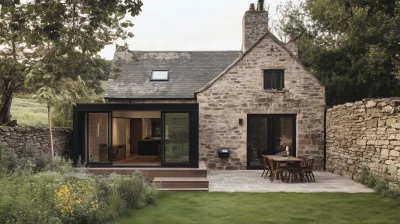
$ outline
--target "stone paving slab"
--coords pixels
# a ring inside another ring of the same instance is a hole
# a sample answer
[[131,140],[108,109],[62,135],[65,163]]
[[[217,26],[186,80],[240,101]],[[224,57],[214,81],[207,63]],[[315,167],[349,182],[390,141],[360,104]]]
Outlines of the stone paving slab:
[[269,180],[269,177],[265,178],[261,177],[262,170],[208,170],[209,186],[209,191],[212,192],[300,192],[304,193],[321,192],[332,192],[355,193],[371,193],[373,190],[365,186],[347,178],[328,172],[314,172],[316,182],[306,180],[302,183],[297,180],[292,180],[292,183],[285,183],[275,180],[272,184]]

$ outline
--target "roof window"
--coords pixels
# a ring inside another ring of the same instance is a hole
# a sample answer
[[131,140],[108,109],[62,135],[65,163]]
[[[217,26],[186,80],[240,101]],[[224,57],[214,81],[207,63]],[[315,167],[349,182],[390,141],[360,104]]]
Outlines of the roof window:
[[152,72],[151,81],[168,81],[168,70],[153,70]]

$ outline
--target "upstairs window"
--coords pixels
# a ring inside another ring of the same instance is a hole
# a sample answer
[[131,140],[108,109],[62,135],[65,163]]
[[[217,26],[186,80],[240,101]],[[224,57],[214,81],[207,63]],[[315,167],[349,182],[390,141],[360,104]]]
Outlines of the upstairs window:
[[271,89],[275,89],[280,90],[284,88],[284,70],[264,70],[264,89],[266,90]]
[[152,72],[151,81],[168,81],[168,70],[153,70]]

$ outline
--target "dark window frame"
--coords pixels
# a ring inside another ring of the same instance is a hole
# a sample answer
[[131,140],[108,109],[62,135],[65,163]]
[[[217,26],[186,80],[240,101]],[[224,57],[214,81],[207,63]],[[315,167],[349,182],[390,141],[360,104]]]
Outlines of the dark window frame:
[[[281,69],[277,69],[273,70],[263,70],[264,86],[264,90],[272,90],[270,89],[280,90],[284,89],[285,85],[284,87],[285,70]],[[278,79],[279,77],[279,81]]]

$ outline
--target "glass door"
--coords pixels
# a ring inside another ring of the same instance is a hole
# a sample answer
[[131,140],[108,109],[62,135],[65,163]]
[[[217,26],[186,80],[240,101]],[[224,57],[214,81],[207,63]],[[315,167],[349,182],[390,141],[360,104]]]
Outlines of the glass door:
[[268,120],[267,116],[261,115],[249,115],[248,120],[248,133],[247,150],[247,154],[248,166],[253,167],[263,167],[263,159],[262,155],[272,154],[272,148],[268,146],[269,142],[268,129]]
[[256,169],[264,167],[262,155],[276,155],[274,154],[286,155],[286,148],[288,148],[290,156],[296,156],[295,139],[295,135],[296,115],[248,115],[247,134],[247,164],[249,169]]
[[162,166],[186,166],[190,165],[190,144],[189,113],[181,112],[162,112],[163,126],[162,151]]
[[111,145],[111,113],[106,112],[106,113],[87,113],[86,138],[87,148],[86,152],[86,156],[88,164],[110,165],[112,164]]

